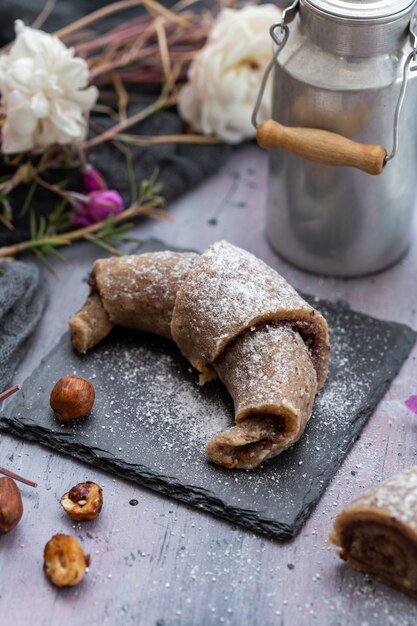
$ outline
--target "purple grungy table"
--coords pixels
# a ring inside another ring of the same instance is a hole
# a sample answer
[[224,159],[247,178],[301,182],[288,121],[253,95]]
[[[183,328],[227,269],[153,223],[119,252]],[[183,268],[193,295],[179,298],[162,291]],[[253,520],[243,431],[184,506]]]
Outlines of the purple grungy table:
[[[384,625],[413,626],[417,623],[417,603],[342,564],[326,541],[335,515],[357,492],[417,461],[417,418],[404,407],[404,400],[417,390],[415,371],[415,349],[301,532],[294,540],[282,544],[247,532],[217,518],[101,472],[39,446],[2,435],[0,463],[40,483],[36,490],[23,486],[25,512],[23,520],[14,532],[1,538],[0,626],[111,625],[199,626],[217,624],[244,626],[380,626]],[[395,320],[417,327],[417,245],[398,265],[375,277],[352,280],[330,279],[306,274],[288,265],[271,250],[264,237],[264,212],[267,177],[267,155],[251,144],[237,151],[219,174],[169,208],[175,223],[144,221],[136,229],[137,237],[157,237],[175,245],[201,249],[222,237],[253,252],[282,273],[297,289],[330,299],[345,299],[356,309],[378,317]],[[51,277],[52,301],[15,379],[21,382],[55,343],[66,327],[68,316],[81,305],[87,292],[81,282],[98,252],[86,242],[64,250],[69,265],[57,264],[59,279]],[[73,533],[82,539],[85,550],[91,554],[91,568],[82,586],[56,591],[41,573],[44,543],[56,532]],[[61,509],[58,499],[70,486],[85,479],[102,483],[106,502],[100,517],[87,525],[74,524]],[[130,500],[138,500],[138,506],[129,505]]]

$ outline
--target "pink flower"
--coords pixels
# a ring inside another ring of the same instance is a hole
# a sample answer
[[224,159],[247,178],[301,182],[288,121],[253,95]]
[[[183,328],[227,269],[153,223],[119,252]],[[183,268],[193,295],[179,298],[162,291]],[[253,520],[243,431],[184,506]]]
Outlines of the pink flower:
[[107,183],[104,177],[95,167],[90,164],[86,164],[82,171],[83,180],[85,188],[88,192],[98,191],[107,189]]
[[405,402],[405,406],[411,411],[416,414],[417,414],[417,396],[415,395],[411,395]]
[[82,226],[86,226],[105,219],[110,215],[114,215],[123,211],[124,207],[123,199],[117,191],[112,188],[107,190],[101,190],[93,191],[88,194],[89,202],[77,202],[74,206],[74,211],[71,216],[71,223]]

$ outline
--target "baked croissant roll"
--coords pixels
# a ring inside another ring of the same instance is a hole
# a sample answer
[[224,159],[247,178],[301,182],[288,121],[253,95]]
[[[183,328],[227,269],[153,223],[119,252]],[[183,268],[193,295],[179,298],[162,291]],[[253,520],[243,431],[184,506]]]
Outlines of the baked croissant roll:
[[315,396],[324,383],[328,367],[329,345],[327,323],[278,273],[251,254],[226,242],[222,241],[212,245],[202,256],[191,253],[160,252],[100,260],[95,263],[89,281],[91,292],[84,307],[70,319],[73,346],[80,352],[85,352],[104,338],[114,325],[154,332],[173,339],[193,366],[200,371],[200,384],[219,376],[234,400],[236,425],[207,442],[207,455],[214,462],[230,468],[251,468],[285,450],[300,437],[310,416]]
[[90,293],[85,304],[81,310],[70,318],[69,323],[72,333],[72,343],[78,352],[85,353],[105,338],[115,325],[150,332],[172,339],[170,327],[177,292],[199,255],[192,253],[177,253],[170,251],[162,251],[135,255],[96,260],[89,278]]
[[339,556],[361,571],[375,576],[386,583],[417,598],[417,466],[413,466],[393,476],[376,487],[365,492],[350,503],[336,518],[330,539],[339,549]]

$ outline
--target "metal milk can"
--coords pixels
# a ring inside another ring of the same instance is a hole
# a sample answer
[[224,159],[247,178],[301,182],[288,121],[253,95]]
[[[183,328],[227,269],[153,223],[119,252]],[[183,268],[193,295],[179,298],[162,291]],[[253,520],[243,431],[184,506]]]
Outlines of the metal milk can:
[[[281,23],[273,25],[270,30],[274,45],[274,54],[266,71],[253,115],[259,145],[270,149],[268,198],[266,231],[269,241],[279,254],[300,268],[317,273],[339,276],[357,276],[382,270],[400,259],[410,244],[417,178],[417,42],[413,29],[415,0],[297,0],[283,12]],[[265,84],[274,69],[273,118],[258,125],[257,116]]]

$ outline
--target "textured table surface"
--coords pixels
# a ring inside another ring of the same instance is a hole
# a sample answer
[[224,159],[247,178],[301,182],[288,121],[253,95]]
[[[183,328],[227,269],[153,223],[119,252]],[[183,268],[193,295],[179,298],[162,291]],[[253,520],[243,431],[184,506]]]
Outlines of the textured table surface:
[[[1,436],[0,463],[39,482],[38,490],[23,487],[25,516],[15,531],[1,539],[0,562],[1,626],[108,624],[175,626],[231,625],[328,626],[411,626],[417,623],[417,603],[352,570],[337,559],[326,541],[334,516],[356,493],[417,460],[417,418],[404,407],[404,399],[417,391],[415,349],[303,529],[295,539],[284,544],[244,531],[210,515],[92,469],[82,463],[6,435]],[[156,236],[175,245],[202,249],[222,237],[255,253],[287,277],[298,289],[331,299],[345,299],[355,308],[380,318],[397,320],[417,328],[416,245],[401,263],[382,274],[370,278],[347,280],[319,278],[296,270],[277,257],[265,241],[263,229],[267,172],[265,155],[252,145],[237,151],[221,173],[168,209],[175,223],[145,221],[135,230],[138,237]],[[58,264],[59,280],[50,277],[52,301],[15,379],[21,382],[55,343],[66,327],[67,316],[83,302],[87,288],[81,284],[97,251],[85,243],[65,251],[69,265]],[[79,588],[60,590],[52,588],[42,574],[43,545],[56,532],[75,533],[91,556],[91,570]],[[104,485],[105,505],[99,519],[86,525],[72,523],[62,510],[57,500],[71,485],[83,480],[94,480]],[[128,503],[137,499],[136,507]]]

